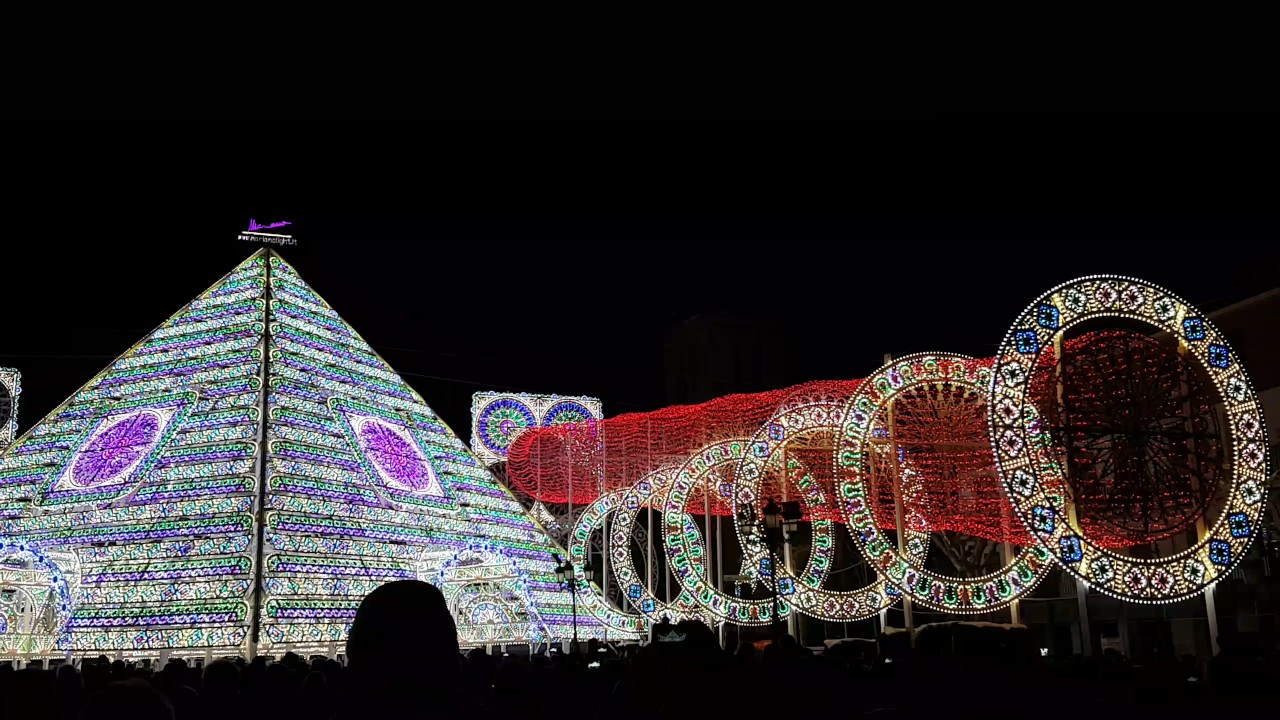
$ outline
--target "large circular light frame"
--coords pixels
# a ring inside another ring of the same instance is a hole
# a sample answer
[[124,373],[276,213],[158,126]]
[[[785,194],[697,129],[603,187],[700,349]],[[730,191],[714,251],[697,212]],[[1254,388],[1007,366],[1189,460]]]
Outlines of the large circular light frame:
[[[767,625],[773,622],[772,599],[745,599],[728,595],[709,583],[701,566],[701,549],[691,545],[697,536],[687,532],[684,522],[685,510],[693,488],[710,483],[716,469],[722,467],[736,467],[744,455],[750,441],[744,438],[733,438],[704,446],[683,464],[672,481],[665,499],[663,517],[663,539],[675,576],[684,590],[717,619],[743,625]],[[789,617],[794,609],[788,597],[777,597],[778,619]]]
[[[866,479],[876,444],[872,431],[877,417],[902,391],[923,385],[954,385],[984,393],[990,384],[990,369],[965,356],[951,353],[919,353],[891,361],[869,376],[848,400],[835,454],[836,472],[849,531],[872,563],[908,597],[926,607],[955,614],[978,614],[1000,609],[1034,589],[1052,565],[1050,554],[1038,544],[1022,548],[1005,567],[977,577],[952,577],[928,570],[913,556],[905,556],[877,527]],[[916,478],[927,484],[928,477]]]
[[[1195,595],[1230,572],[1241,559],[1264,521],[1268,466],[1266,434],[1260,402],[1238,358],[1215,326],[1199,311],[1171,292],[1144,281],[1123,276],[1097,275],[1070,281],[1047,291],[1018,316],[999,347],[989,402],[991,438],[1001,480],[1018,514],[1040,544],[1073,575],[1106,594],[1138,603],[1169,603]],[[1225,508],[1194,546],[1166,558],[1136,559],[1099,547],[1073,527],[1067,515],[1053,503],[1048,488],[1062,487],[1067,480],[1028,390],[1042,355],[1072,326],[1096,318],[1124,318],[1144,322],[1175,337],[1202,366],[1220,392],[1230,434],[1232,457]]]
[[[656,623],[665,617],[674,622],[686,619],[698,619],[712,624],[706,610],[684,589],[669,603],[659,599],[654,591],[640,577],[631,553],[631,540],[637,516],[641,509],[656,506],[660,511],[673,477],[678,470],[678,466],[658,469],[647,474],[629,488],[623,491],[610,526],[610,567],[619,586],[628,597],[632,605],[643,615]],[[685,531],[692,534],[697,545],[706,546],[696,525],[688,514],[684,513]],[[650,538],[659,528],[655,526],[650,528]],[[696,565],[701,572],[701,560]]]
[[[586,583],[584,569],[592,533],[603,524],[606,518],[614,514],[621,508],[626,491],[621,490],[604,494],[591,503],[581,514],[570,536],[569,552],[577,583]],[[611,607],[602,595],[591,592],[584,592],[579,594],[579,601],[598,619],[610,628],[630,633],[642,632],[646,624],[644,616],[625,613]],[[629,542],[626,547],[629,555]]]
[[[834,560],[834,524],[829,512],[838,504],[807,472],[798,477],[799,498],[809,510],[811,535],[810,554],[803,571],[796,577],[783,563],[776,568],[780,590],[799,611],[814,618],[836,622],[858,621],[877,614],[897,601],[896,593],[881,579],[866,587],[850,591],[829,590],[822,588]],[[809,402],[804,404],[787,406],[762,426],[739,462],[733,495],[735,518],[742,507],[751,506],[756,513],[760,512],[761,485],[765,474],[779,464],[777,459],[787,444],[813,434],[828,431],[834,435],[839,432],[843,402]],[[772,554],[759,539],[762,528],[756,517],[758,533],[748,534],[736,523],[744,556],[744,566],[756,567]],[[910,530],[911,541],[908,545],[914,559],[920,563],[928,547],[928,533]],[[764,581],[771,588],[774,584],[772,578],[766,577]],[[784,467],[784,483],[792,468]]]

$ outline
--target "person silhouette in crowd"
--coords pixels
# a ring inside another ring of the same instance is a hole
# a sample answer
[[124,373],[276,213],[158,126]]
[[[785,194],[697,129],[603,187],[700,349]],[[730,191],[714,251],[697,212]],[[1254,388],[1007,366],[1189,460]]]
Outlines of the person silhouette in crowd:
[[366,596],[358,608],[350,630],[346,646],[349,679],[348,704],[338,715],[338,720],[381,720],[385,718],[484,717],[484,707],[467,696],[456,626],[442,593],[433,585],[417,580],[399,580],[381,585]]
[[163,694],[145,680],[134,678],[110,682],[101,690],[91,696],[83,707],[79,716],[80,720],[174,720],[175,716],[173,706]]

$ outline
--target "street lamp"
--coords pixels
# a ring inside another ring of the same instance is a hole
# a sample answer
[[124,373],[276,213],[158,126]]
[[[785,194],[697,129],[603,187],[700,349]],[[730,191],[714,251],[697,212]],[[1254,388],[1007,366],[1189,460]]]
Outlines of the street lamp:
[[779,617],[778,594],[781,590],[781,585],[778,581],[777,558],[781,555],[784,543],[799,530],[801,514],[799,502],[784,502],[780,505],[770,497],[760,514],[764,516],[764,527],[760,529],[760,516],[755,514],[755,506],[749,502],[740,507],[736,520],[740,531],[745,537],[762,539],[769,552],[769,574],[773,575],[773,591],[769,596],[773,606],[772,626],[774,644],[782,640],[782,624]]
[[[799,501],[786,501],[780,505],[771,497],[762,510],[764,529],[763,535],[770,552],[769,566],[773,580],[772,597],[772,627],[775,644],[781,640],[782,628],[780,620],[779,597],[781,586],[777,561],[785,550],[786,541],[798,534],[799,524],[803,515]],[[754,512],[748,508],[744,518],[755,524]]]
[[[571,594],[572,610],[572,627],[573,631],[572,644],[572,649],[575,654],[578,650],[577,617],[577,609],[576,596],[578,592],[578,581],[576,576],[575,567],[568,559],[563,559],[557,554],[552,554],[557,564],[555,570],[558,580],[565,585]],[[586,583],[591,583],[594,579],[594,568],[588,564],[581,567],[583,579]]]

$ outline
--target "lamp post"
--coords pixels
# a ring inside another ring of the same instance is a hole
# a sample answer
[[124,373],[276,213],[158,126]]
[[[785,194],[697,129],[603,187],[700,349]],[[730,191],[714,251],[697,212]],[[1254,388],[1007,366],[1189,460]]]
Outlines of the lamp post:
[[[782,629],[779,604],[780,582],[777,564],[780,557],[785,550],[787,540],[797,534],[802,514],[799,502],[784,502],[780,505],[771,497],[763,508],[763,539],[770,552],[769,559],[770,573],[773,579],[771,598],[772,609],[771,624],[774,643],[781,641]],[[760,535],[759,523],[753,505],[746,504],[736,520],[747,536]]]
[[[578,580],[576,574],[577,568],[567,559],[563,559],[557,554],[553,554],[554,558],[558,564],[555,570],[558,580],[564,584],[571,594],[572,612],[572,651],[577,654],[578,648],[577,621],[577,608],[576,597],[578,590]],[[594,578],[594,569],[588,564],[581,567],[583,578],[586,583],[592,582]]]

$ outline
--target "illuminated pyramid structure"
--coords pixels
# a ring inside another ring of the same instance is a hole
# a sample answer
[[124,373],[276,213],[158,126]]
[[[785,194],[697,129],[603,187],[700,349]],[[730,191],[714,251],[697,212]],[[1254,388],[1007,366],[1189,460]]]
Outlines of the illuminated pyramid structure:
[[[25,627],[13,628],[0,653],[53,654],[106,652],[146,655],[167,647],[256,654],[339,650],[360,599],[380,583],[403,578],[426,579],[444,589],[465,645],[563,640],[572,636],[572,597],[556,579],[554,553],[565,554],[415,392],[271,249],[252,256],[131,349],[0,454],[0,567],[22,568],[46,592],[30,601]],[[595,585],[578,592],[577,634],[582,638],[636,638],[640,620],[602,606]]]

